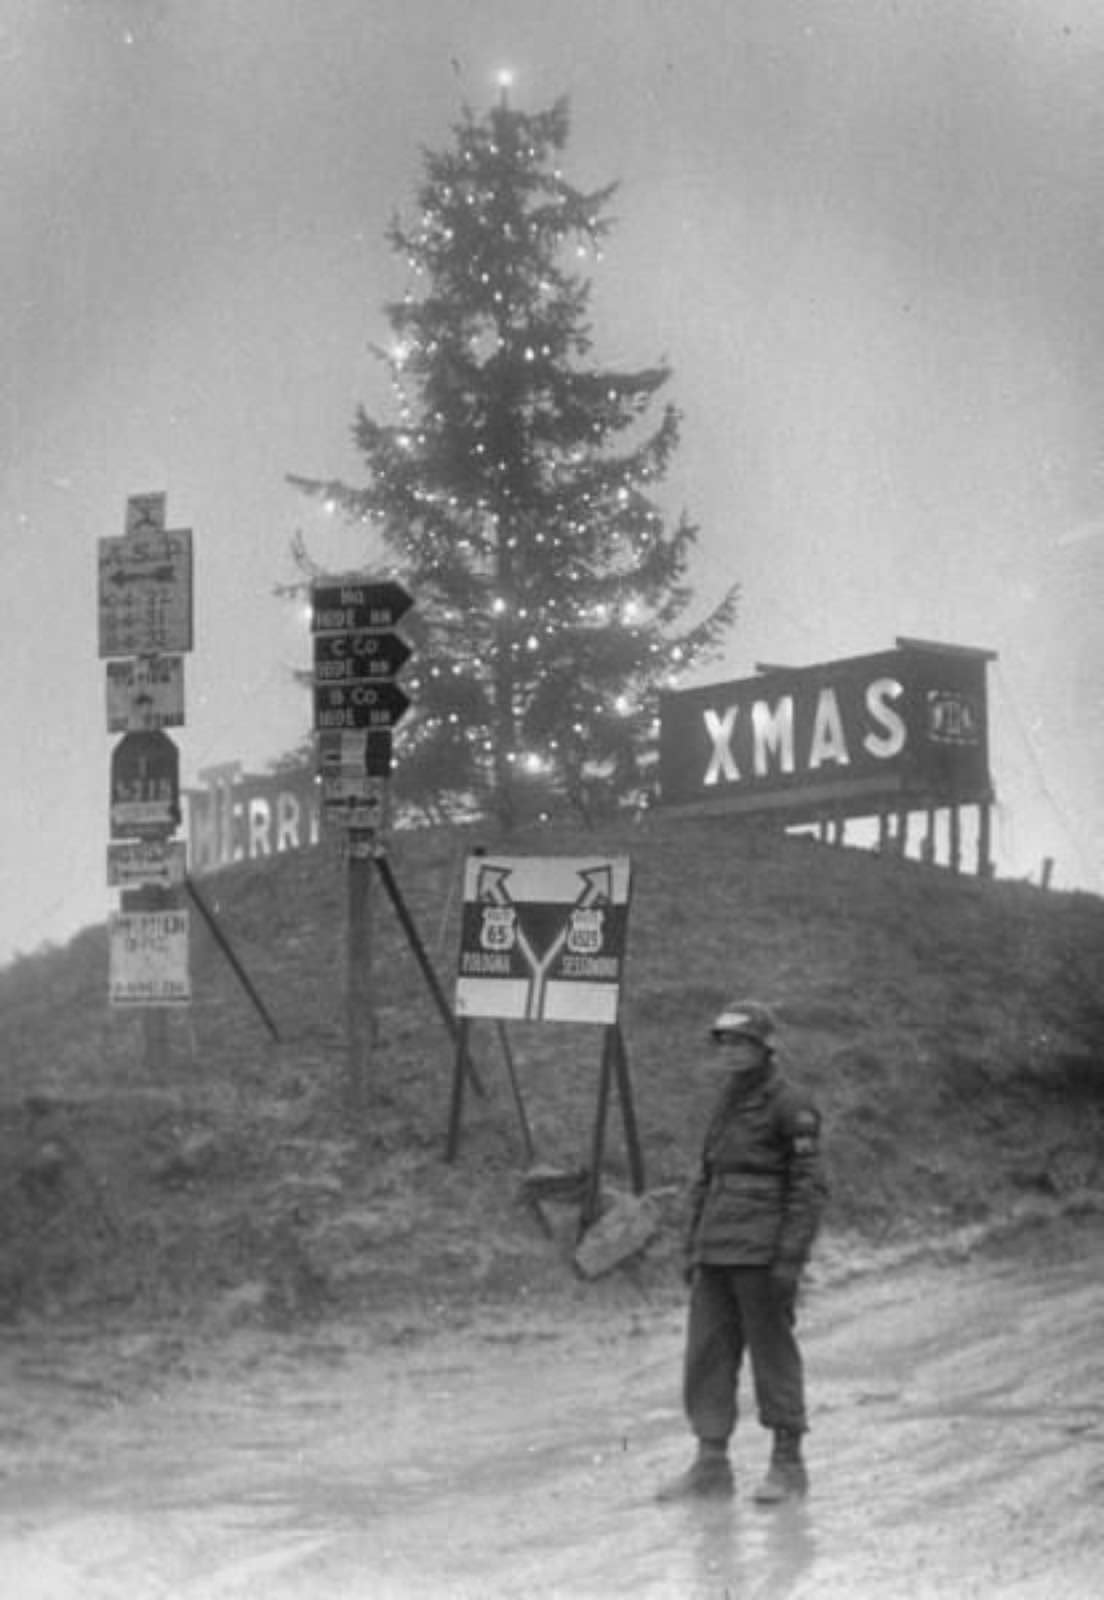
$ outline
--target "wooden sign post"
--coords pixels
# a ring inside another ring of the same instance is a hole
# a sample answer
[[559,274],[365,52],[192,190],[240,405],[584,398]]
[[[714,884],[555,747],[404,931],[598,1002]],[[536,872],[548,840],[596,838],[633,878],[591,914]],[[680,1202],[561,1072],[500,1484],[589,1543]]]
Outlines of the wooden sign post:
[[123,537],[98,541],[99,656],[106,661],[107,731],[122,734],[111,755],[108,885],[120,889],[120,910],[110,918],[109,999],[113,1006],[142,1009],[146,1070],[160,1075],[167,1064],[166,1009],[190,1003],[189,913],[180,903],[178,886],[183,880],[183,843],[173,837],[180,822],[179,752],[164,728],[184,724],[183,655],[193,648],[192,531],[167,529],[165,494],[132,495],[127,503]]
[[372,985],[372,882],[375,858],[381,849],[387,826],[392,730],[411,704],[395,678],[412,653],[409,644],[394,630],[414,601],[398,582],[351,579],[315,581],[311,590],[311,624],[313,639],[313,705],[324,822],[342,829],[346,846],[346,1101],[351,1118],[361,1124],[375,1026]]

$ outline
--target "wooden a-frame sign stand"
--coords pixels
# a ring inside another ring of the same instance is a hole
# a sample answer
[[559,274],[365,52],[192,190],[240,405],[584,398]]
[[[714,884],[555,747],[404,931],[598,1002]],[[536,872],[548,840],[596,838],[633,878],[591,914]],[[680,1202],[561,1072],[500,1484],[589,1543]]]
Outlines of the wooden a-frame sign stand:
[[[374,865],[440,1016],[454,1042],[454,1069],[445,1160],[454,1162],[459,1150],[465,1081],[470,1082],[477,1095],[485,1099],[486,1090],[474,1062],[470,1044],[471,1019],[454,1015],[402,894],[384,847],[375,840],[366,860],[358,861],[357,866]],[[604,1039],[599,1078],[597,1107],[581,1222],[583,1230],[597,1218],[600,1199],[600,1179],[611,1085],[616,1080],[622,1110],[633,1193],[640,1195],[645,1189],[644,1165],[625,1047],[619,1024],[603,1026]],[[536,1153],[505,1022],[494,1019],[507,1070],[527,1159],[532,1162]]]
[[[604,1025],[595,1117],[591,1140],[590,1161],[586,1171],[586,1186],[580,1217],[580,1234],[598,1219],[601,1191],[601,1170],[605,1147],[610,1093],[615,1082],[621,1108],[632,1188],[635,1195],[643,1194],[645,1187],[644,1163],[634,1102],[626,1048],[619,1023]],[[457,1024],[456,1049],[445,1161],[454,1162],[459,1151],[465,1077],[470,1076],[469,1018],[460,1017]],[[532,1160],[533,1148],[504,1024],[500,1020],[497,1025],[508,1068],[528,1156]]]

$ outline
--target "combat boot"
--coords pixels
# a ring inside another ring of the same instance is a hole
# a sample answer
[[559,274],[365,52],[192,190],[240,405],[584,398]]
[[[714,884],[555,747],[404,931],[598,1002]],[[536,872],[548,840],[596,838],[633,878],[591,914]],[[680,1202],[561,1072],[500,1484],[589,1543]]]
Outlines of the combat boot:
[[765,1480],[755,1489],[753,1498],[757,1504],[771,1505],[802,1497],[808,1492],[808,1475],[801,1453],[801,1433],[791,1430],[779,1429],[775,1431],[771,1458]]
[[701,1441],[696,1458],[688,1469],[662,1486],[657,1492],[656,1500],[666,1502],[689,1498],[716,1498],[730,1496],[733,1491],[733,1477],[725,1442]]

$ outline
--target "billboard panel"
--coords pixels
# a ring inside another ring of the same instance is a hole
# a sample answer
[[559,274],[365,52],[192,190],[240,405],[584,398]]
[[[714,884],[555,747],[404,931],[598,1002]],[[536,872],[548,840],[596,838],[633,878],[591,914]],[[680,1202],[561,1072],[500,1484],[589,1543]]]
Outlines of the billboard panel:
[[315,846],[321,837],[320,810],[321,793],[312,771],[306,768],[274,774],[243,774],[238,763],[230,763],[223,769],[209,769],[206,788],[186,791],[189,872],[197,877],[243,860],[252,860]]
[[617,1020],[628,913],[630,870],[629,858],[508,858],[472,855],[466,862],[456,1007],[457,1016],[614,1024]]
[[991,799],[985,669],[991,652],[900,640],[894,650],[802,668],[766,670],[753,678],[665,694],[661,699],[660,778],[662,802],[750,813],[775,810],[796,821],[827,815],[863,816],[886,809],[980,802]]

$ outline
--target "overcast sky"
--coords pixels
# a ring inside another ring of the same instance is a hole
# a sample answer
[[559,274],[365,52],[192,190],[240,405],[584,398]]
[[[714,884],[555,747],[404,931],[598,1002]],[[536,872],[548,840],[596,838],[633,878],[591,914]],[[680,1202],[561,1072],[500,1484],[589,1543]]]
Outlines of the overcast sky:
[[799,665],[887,648],[899,634],[995,649],[990,685],[998,869],[1025,877],[1053,856],[1056,884],[1101,889],[1104,788],[1104,9],[1094,0],[304,0],[0,0],[0,494],[3,631],[0,960],[104,918],[116,899],[104,883],[110,747],[97,642],[96,541],[121,533],[127,495],[166,490],[170,524],[195,530],[197,641],[187,665],[188,724],[178,735],[185,779],[224,759],[259,767],[296,744],[309,727],[309,704],[291,676],[310,656],[301,622],[271,591],[292,574],[288,543],[298,528],[322,564],[348,566],[365,548],[285,484],[285,473],[358,477],[348,435],[356,403],[386,417],[388,400],[366,345],[387,335],[382,306],[407,284],[383,237],[393,211],[412,212],[422,149],[446,144],[463,102],[484,110],[507,66],[522,110],[570,96],[574,132],[562,166],[581,187],[620,179],[613,232],[595,276],[595,357],[617,365],[669,359],[685,436],[667,496],[703,529],[695,580],[704,600],[734,578],[743,586],[742,616],[710,678],[746,677],[758,659]]

